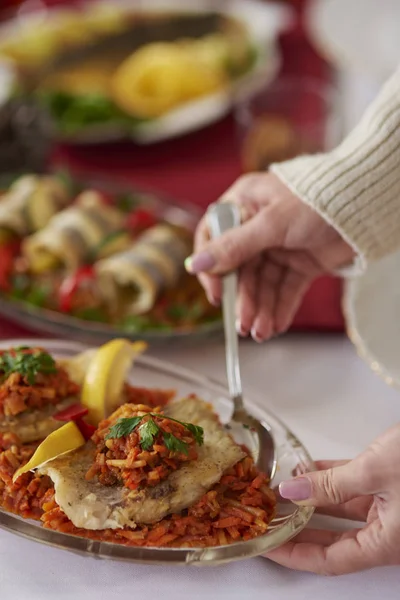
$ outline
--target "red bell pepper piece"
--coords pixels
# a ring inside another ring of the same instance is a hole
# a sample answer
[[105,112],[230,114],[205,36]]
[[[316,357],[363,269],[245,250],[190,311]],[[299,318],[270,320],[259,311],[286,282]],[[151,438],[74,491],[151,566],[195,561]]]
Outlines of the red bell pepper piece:
[[18,255],[20,248],[20,242],[13,241],[0,246],[0,289],[4,291],[10,291],[11,287],[11,277],[13,269],[13,264],[15,259]]
[[93,435],[96,430],[96,427],[90,424],[85,422],[83,418],[76,418],[75,422],[86,441],[88,441]]
[[137,209],[129,214],[127,217],[126,224],[127,228],[134,231],[147,229],[155,225],[158,221],[157,217],[152,213],[144,209]]
[[73,296],[83,281],[89,281],[94,279],[94,270],[92,265],[84,265],[75,272],[65,278],[60,287],[59,292],[59,307],[61,311],[66,313],[71,312]]
[[53,418],[58,421],[66,422],[70,421],[74,421],[88,414],[88,409],[82,405],[78,403],[76,403],[61,411],[55,414]]
[[65,422],[73,421],[76,424],[86,441],[90,439],[97,428],[90,424],[86,423],[83,418],[88,413],[88,409],[82,405],[77,403],[55,414],[53,418],[58,421]]

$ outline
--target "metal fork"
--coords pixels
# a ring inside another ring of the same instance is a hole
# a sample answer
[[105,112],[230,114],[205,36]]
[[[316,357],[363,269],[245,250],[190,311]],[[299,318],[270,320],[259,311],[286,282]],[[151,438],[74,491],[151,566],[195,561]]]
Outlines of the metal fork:
[[[240,368],[238,336],[236,329],[236,304],[238,277],[236,272],[232,272],[223,277],[222,283],[223,287],[222,301],[225,338],[226,366],[229,391],[233,406],[233,413],[230,421],[226,426],[231,432],[235,440],[241,444],[245,444],[251,452],[258,467],[272,479],[275,473],[277,464],[275,445],[270,428],[266,422],[258,420],[248,413],[244,404]],[[232,228],[240,226],[240,210],[236,205],[228,203],[218,203],[210,206],[207,215],[208,223],[212,239],[216,238]]]

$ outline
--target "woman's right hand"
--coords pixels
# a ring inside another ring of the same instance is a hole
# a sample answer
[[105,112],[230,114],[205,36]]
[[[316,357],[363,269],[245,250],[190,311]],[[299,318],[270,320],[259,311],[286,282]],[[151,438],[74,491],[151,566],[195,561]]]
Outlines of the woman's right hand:
[[246,337],[250,332],[256,341],[261,342],[286,330],[290,325],[304,295],[312,281],[319,275],[348,265],[354,259],[354,251],[330,225],[313,209],[301,200],[275,175],[268,173],[244,175],[224,194],[220,201],[238,204],[242,214],[242,225],[215,240],[210,240],[206,215],[201,221],[196,233],[195,252],[186,262],[186,267],[189,272],[198,276],[212,304],[219,305],[221,298],[221,275],[236,269],[240,269],[237,315],[237,327],[240,334]]
[[319,470],[282,483],[279,488],[282,497],[304,506],[316,506],[321,513],[335,517],[364,523],[363,527],[346,530],[343,534],[337,531],[316,529],[305,529],[296,538],[268,554],[267,557],[280,564],[293,569],[328,575],[340,575],[387,565],[400,565],[400,511],[400,424],[380,435],[362,454],[350,461],[323,462],[318,464]]

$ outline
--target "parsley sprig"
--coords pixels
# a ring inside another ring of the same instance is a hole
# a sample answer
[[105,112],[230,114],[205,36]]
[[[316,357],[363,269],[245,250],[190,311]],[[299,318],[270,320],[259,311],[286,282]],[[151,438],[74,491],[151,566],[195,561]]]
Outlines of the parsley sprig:
[[[169,451],[182,453],[188,456],[188,444],[170,433],[165,431],[154,421],[154,417],[165,418],[180,424],[193,434],[196,442],[200,447],[204,442],[204,431],[202,427],[189,423],[182,422],[162,414],[151,413],[147,413],[141,416],[119,419],[110,429],[105,439],[116,439],[130,435],[135,429],[139,427],[140,446],[144,450],[150,450],[153,446],[156,437],[161,433],[165,444]],[[145,417],[151,417],[143,423],[142,422]]]
[[40,350],[30,351],[30,349],[25,347],[20,347],[11,351],[7,351],[0,355],[0,374],[6,379],[13,373],[18,373],[24,377],[30,385],[35,385],[36,377],[39,373],[47,374],[56,373],[57,369],[54,359],[47,353]]

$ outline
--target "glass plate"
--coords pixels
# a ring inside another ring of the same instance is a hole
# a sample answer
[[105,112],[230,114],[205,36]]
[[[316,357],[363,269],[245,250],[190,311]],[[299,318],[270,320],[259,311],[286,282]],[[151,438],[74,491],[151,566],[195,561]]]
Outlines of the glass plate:
[[[153,345],[162,345],[170,342],[188,344],[220,337],[222,333],[222,321],[218,320],[208,323],[200,323],[192,328],[187,330],[177,328],[166,331],[151,329],[141,332],[129,332],[116,326],[83,320],[51,310],[36,307],[20,301],[6,299],[0,292],[0,314],[7,318],[32,331],[58,338],[66,338],[79,341],[89,345],[101,345],[117,337],[122,337],[132,340],[143,340]],[[141,188],[136,188],[130,183],[121,178],[117,182],[88,172],[81,172],[76,175],[72,173],[72,177],[78,184],[96,188],[108,193],[121,195],[125,193],[130,193],[140,197],[140,204],[152,211],[161,219],[179,225],[184,226],[193,231],[202,214],[198,207],[189,203],[181,203],[159,192]]]
[[[288,541],[304,528],[313,514],[314,509],[310,507],[302,507],[289,503],[279,502],[278,513],[266,534],[255,539],[226,546],[207,548],[170,549],[160,548],[133,548],[111,543],[105,543],[43,529],[38,522],[24,520],[0,509],[0,527],[6,530],[36,541],[85,556],[141,563],[162,564],[180,564],[200,566],[207,565],[215,565],[252,557],[268,552]],[[136,386],[158,387],[177,390],[178,398],[190,393],[195,393],[206,401],[211,403],[223,421],[228,421],[231,413],[231,405],[226,389],[221,383],[165,362],[144,356],[136,362],[129,377]],[[293,433],[279,420],[261,406],[266,402],[264,398],[254,398],[248,402],[249,411],[256,417],[265,420],[269,423],[276,444],[278,469],[272,483],[274,490],[281,481],[290,478],[294,471],[307,472],[316,468],[307,451]],[[40,345],[56,356],[63,357],[72,356],[86,348],[81,345],[73,342],[40,340]],[[0,343],[0,348],[6,348],[15,345],[38,345],[38,340],[11,340]]]

